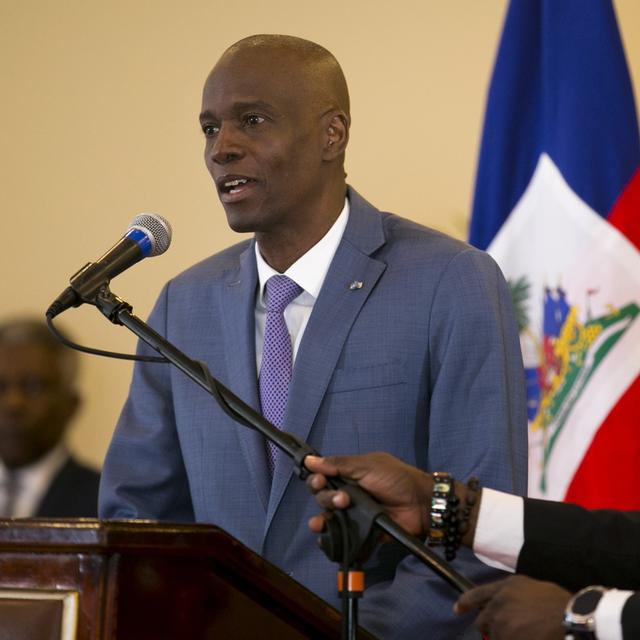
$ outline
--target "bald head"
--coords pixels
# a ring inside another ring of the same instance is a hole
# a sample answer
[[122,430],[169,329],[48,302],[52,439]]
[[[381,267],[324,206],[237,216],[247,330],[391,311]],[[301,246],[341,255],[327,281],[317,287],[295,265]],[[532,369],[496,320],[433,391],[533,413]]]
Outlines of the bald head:
[[333,107],[342,111],[350,123],[350,103],[347,83],[340,65],[332,53],[317,43],[293,36],[270,34],[259,34],[244,38],[233,44],[225,51],[217,65],[224,64],[234,59],[243,58],[247,60],[265,61],[273,71],[284,72],[292,82],[294,78],[301,83],[297,86],[306,94],[307,98],[329,108]]
[[[50,331],[44,321],[31,317],[23,317],[0,322],[0,349],[16,349],[22,347],[36,347],[46,351],[50,354],[52,360],[56,362],[56,367],[63,379],[65,386],[73,387],[76,381],[78,369],[78,356],[77,352],[63,345]],[[67,338],[64,332],[57,328],[63,337]]]

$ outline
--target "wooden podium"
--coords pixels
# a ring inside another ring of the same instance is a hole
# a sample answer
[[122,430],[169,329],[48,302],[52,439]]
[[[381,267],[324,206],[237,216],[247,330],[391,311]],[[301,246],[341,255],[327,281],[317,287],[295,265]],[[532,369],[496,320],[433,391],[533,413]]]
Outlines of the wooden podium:
[[[340,616],[336,610],[223,531],[214,526],[166,524],[145,521],[51,520],[0,520],[0,640],[152,640],[267,639],[340,638]],[[373,637],[361,630],[358,638]]]

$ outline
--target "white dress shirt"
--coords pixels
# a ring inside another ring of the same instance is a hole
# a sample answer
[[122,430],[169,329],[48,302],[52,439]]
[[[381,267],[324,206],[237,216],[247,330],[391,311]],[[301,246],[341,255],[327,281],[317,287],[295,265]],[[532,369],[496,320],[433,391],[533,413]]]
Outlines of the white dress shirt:
[[[474,541],[473,549],[477,557],[486,564],[506,571],[515,572],[518,557],[524,543],[524,502],[522,498],[483,487],[482,497]],[[622,640],[621,618],[624,605],[633,592],[611,589],[603,595],[598,604],[594,615],[596,636],[600,640]]]
[[[284,317],[289,333],[292,338],[294,363],[303,334],[320,291],[347,224],[349,213],[349,204],[346,198],[345,203],[340,214],[328,232],[310,249],[286,270],[284,274],[299,285],[304,291],[285,308]],[[266,317],[265,286],[269,277],[279,274],[261,257],[257,241],[255,247],[259,285],[255,307],[255,331],[256,363],[258,374],[261,365]]]
[[[36,510],[44,497],[53,479],[69,457],[69,453],[63,444],[59,444],[37,461],[28,466],[22,467],[15,471],[18,485],[17,494],[14,505],[12,517],[21,518],[34,516]],[[4,508],[7,498],[4,488],[8,470],[0,461],[0,505]]]

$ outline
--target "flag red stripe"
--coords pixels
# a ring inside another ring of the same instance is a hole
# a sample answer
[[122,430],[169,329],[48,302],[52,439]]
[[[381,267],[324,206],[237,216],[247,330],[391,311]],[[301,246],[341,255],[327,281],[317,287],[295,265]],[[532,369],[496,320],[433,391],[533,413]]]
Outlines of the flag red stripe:
[[[588,508],[614,508],[624,510],[640,509],[640,492],[637,488],[640,469],[640,375],[625,392],[600,426],[567,491],[565,501],[580,504]],[[640,167],[616,201],[607,220],[620,231],[640,250]]]
[[613,408],[598,430],[569,487],[564,501],[580,504],[588,508],[611,508],[625,510],[640,510],[640,491],[638,487],[640,472],[640,375],[635,380]]
[[640,168],[637,169],[632,178],[616,201],[608,217],[608,221],[619,230],[640,250]]

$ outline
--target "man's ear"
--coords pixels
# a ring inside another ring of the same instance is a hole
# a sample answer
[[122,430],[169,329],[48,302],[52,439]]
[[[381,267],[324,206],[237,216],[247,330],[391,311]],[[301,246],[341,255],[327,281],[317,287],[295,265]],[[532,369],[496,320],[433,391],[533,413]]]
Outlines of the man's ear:
[[347,116],[341,111],[333,111],[327,115],[326,124],[324,135],[325,137],[323,152],[323,160],[328,161],[334,160],[344,154],[349,138],[349,124]]
[[69,396],[65,405],[65,418],[66,422],[70,422],[76,415],[79,411],[82,405],[82,399],[80,395],[75,389],[69,392]]

